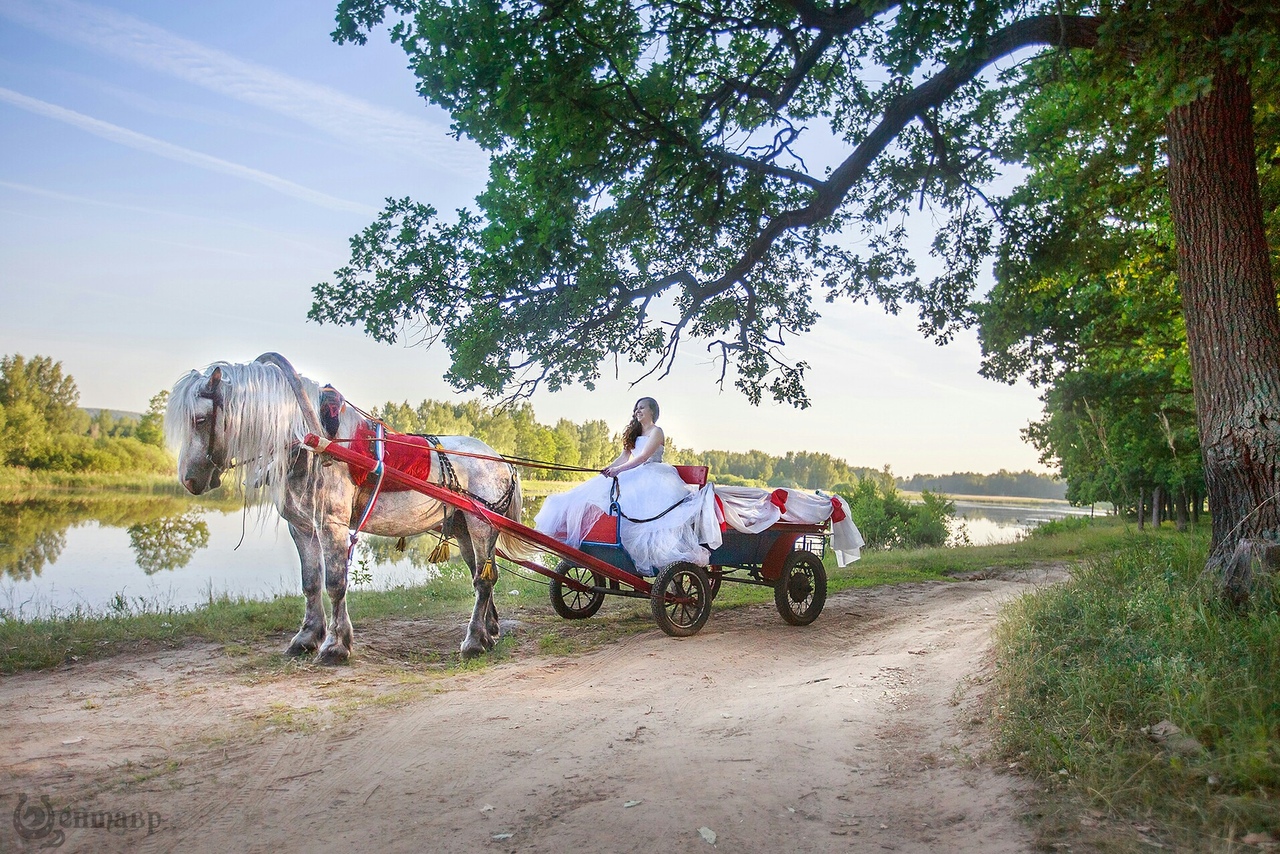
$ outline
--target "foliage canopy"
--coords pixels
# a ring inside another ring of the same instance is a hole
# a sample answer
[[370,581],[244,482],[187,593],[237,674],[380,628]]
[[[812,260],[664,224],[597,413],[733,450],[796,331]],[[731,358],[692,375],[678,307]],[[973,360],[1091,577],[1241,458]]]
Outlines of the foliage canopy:
[[[135,436],[134,422],[119,423],[104,409],[94,420],[78,406],[79,392],[72,377],[63,373],[62,364],[49,357],[37,355],[29,360],[20,355],[0,355],[0,466],[19,466],[33,470],[115,472],[162,472],[170,470],[172,463],[163,446],[163,437],[154,431]],[[150,416],[144,416],[143,427]]]
[[[683,338],[704,341],[736,385],[755,402],[765,393],[804,406],[804,364],[787,362],[780,347],[793,335],[811,329],[816,319],[815,283],[824,298],[877,299],[895,313],[906,301],[918,304],[925,330],[945,340],[962,323],[994,230],[978,187],[993,176],[992,129],[998,126],[1009,92],[981,71],[1017,50],[1044,44],[1091,45],[1098,39],[1095,19],[1019,13],[1025,5],[984,2],[869,3],[850,6],[768,2],[684,4],[379,2],[343,0],[335,38],[359,43],[391,14],[390,38],[405,49],[425,97],[451,111],[456,134],[469,136],[492,154],[489,182],[476,211],[463,210],[448,224],[428,204],[391,199],[377,221],[353,239],[351,263],[314,289],[313,319],[361,325],[379,341],[411,333],[444,342],[453,357],[450,379],[459,387],[517,393],[597,379],[601,364],[620,357],[668,371]],[[946,269],[924,282],[902,242],[905,211],[927,201],[943,224],[934,246]]]

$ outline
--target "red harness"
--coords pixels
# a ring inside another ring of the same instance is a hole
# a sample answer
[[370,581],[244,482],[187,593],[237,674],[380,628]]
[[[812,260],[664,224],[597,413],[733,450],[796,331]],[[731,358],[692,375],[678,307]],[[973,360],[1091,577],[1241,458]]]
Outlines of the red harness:
[[[432,464],[431,458],[433,447],[424,437],[405,434],[387,433],[384,440],[383,464],[420,480],[429,480]],[[350,441],[350,449],[371,461],[368,469],[373,470],[377,459],[374,447],[376,432],[364,421],[357,425],[354,437]],[[350,474],[357,485],[363,486],[370,472],[352,466]],[[410,488],[394,481],[383,484],[382,489],[390,491],[404,491]]]

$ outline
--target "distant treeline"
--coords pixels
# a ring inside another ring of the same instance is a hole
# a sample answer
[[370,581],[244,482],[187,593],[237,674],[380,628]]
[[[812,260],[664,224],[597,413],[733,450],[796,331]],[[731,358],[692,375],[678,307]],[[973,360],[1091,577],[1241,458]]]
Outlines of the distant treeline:
[[[78,406],[79,392],[72,377],[63,373],[61,363],[43,356],[0,355],[0,466],[71,472],[141,472],[172,471],[174,461],[164,447],[163,418],[169,392],[161,391],[151,399],[147,413],[136,414],[104,409],[85,410]],[[582,480],[604,467],[620,453],[622,438],[601,419],[578,423],[563,419],[550,426],[537,421],[531,404],[497,408],[473,401],[454,403],[426,400],[416,407],[390,402],[372,412],[394,430],[407,433],[476,436],[504,455],[551,463],[569,470],[525,470],[527,480]],[[678,447],[670,436],[664,459],[671,463],[708,466],[710,479],[722,484],[837,490],[852,495],[860,483],[873,483],[886,494],[896,485],[890,470],[854,466],[829,454],[799,451],[777,456],[760,451],[696,451]],[[1027,472],[1013,474],[1003,471],[994,475],[956,474],[941,477],[921,476],[896,482],[899,488],[950,494],[993,494],[1062,498],[1066,487],[1048,477]]]
[[1039,474],[1031,471],[1011,472],[1002,469],[994,474],[981,474],[969,472],[961,472],[943,475],[918,474],[908,479],[898,478],[896,482],[899,489],[913,492],[928,491],[950,495],[1012,496],[1021,497],[1055,499],[1066,499],[1067,484],[1049,475]]
[[[400,432],[471,435],[481,439],[502,454],[598,471],[620,453],[621,433],[611,432],[606,422],[596,419],[579,424],[562,418],[553,427],[538,422],[529,403],[507,408],[490,408],[476,401],[453,403],[426,400],[417,406],[389,403],[373,412],[391,428]],[[696,451],[677,447],[670,436],[664,459],[671,463],[708,466],[710,477],[721,484],[775,486],[827,489],[839,484],[855,484],[866,477],[889,483],[891,475],[874,469],[850,466],[847,462],[824,453],[791,452],[781,457],[762,452]],[[589,473],[527,470],[525,478],[544,480],[578,480],[587,477]]]
[[891,476],[872,468],[851,466],[844,460],[824,453],[802,452],[789,452],[783,457],[773,456],[761,451],[736,452],[715,450],[702,452],[674,448],[669,459],[683,464],[708,466],[710,479],[725,485],[765,485],[779,487],[814,489],[832,489],[840,484],[855,484],[865,479],[881,481]]
[[149,412],[138,417],[118,417],[110,410],[95,410],[91,413],[78,406],[79,392],[72,377],[63,373],[61,363],[44,356],[5,355],[0,357],[0,466],[37,471],[123,473],[172,471],[173,461],[164,448],[162,422],[166,391],[153,398]]

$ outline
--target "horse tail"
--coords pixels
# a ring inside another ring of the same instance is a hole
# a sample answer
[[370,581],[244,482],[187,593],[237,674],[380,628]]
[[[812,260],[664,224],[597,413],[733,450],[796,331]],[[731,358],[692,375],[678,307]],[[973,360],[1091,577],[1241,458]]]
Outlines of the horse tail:
[[[525,540],[504,531],[499,531],[496,547],[512,560],[533,561],[541,554],[540,550],[533,546]],[[518,473],[513,466],[512,475],[515,482],[511,500],[507,510],[504,515],[517,522],[521,522],[523,505],[522,492]]]
[[497,541],[497,549],[510,559],[514,561],[534,561],[543,552],[525,540],[505,532],[500,532]]

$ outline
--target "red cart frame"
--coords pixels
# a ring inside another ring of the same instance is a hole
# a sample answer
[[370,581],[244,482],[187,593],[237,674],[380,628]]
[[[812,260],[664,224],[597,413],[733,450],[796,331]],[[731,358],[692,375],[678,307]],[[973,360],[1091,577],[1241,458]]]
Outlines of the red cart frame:
[[[653,579],[638,574],[616,537],[616,517],[603,517],[601,521],[614,520],[614,542],[585,542],[577,549],[494,511],[470,496],[384,466],[383,481],[419,492],[459,510],[482,517],[496,529],[562,558],[555,570],[499,552],[500,558],[551,579],[551,601],[558,614],[571,620],[594,616],[607,594],[649,599],[656,622],[667,634],[681,638],[699,632],[710,614],[711,602],[725,580],[773,587],[778,611],[789,624],[806,625],[816,619],[826,599],[826,577],[821,558],[825,548],[826,524],[777,523],[759,535],[726,530],[724,545],[712,551],[710,568],[682,562],[665,568]],[[368,457],[315,434],[306,435],[304,445],[359,470],[370,471],[376,463]],[[685,479],[698,482],[693,469],[701,469],[701,484],[706,484],[705,467],[677,467]]]

